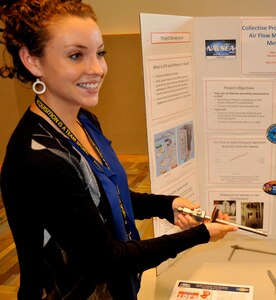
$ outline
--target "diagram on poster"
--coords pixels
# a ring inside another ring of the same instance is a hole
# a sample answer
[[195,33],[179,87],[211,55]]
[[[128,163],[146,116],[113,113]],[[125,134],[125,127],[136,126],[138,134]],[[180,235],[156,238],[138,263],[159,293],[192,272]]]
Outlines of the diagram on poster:
[[194,149],[193,126],[193,121],[182,124],[176,127],[168,129],[160,133],[154,135],[155,158],[156,162],[156,176],[159,176],[183,164],[188,161],[194,157]]

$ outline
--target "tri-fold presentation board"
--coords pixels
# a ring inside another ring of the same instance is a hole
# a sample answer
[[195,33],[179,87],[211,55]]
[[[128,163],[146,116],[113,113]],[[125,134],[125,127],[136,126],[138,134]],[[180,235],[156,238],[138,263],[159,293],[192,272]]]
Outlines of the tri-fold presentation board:
[[[148,14],[140,14],[140,21],[143,63],[151,189],[155,193],[180,195],[198,203],[209,213],[213,210],[214,205],[229,216],[231,222],[262,230],[268,233],[268,237],[253,236],[256,238],[276,238],[275,216],[276,212],[276,97],[275,89],[276,77],[276,17],[194,17]],[[178,229],[164,221],[155,218],[154,227],[156,235],[173,232]],[[239,235],[247,237],[253,234],[239,231]]]

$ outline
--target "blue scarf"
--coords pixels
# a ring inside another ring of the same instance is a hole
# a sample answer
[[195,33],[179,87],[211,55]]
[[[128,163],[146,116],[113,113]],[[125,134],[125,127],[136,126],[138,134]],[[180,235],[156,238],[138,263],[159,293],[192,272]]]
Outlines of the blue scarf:
[[[126,228],[120,205],[119,198],[120,197],[126,213],[128,230],[130,231],[133,240],[139,240],[140,238],[135,224],[131,201],[127,177],[125,171],[111,146],[111,142],[107,139],[104,136],[92,122],[83,114],[79,114],[79,119],[87,132],[97,146],[108,165],[100,164],[101,169],[94,163],[94,159],[86,154],[80,147],[79,149],[88,162],[95,175],[101,183],[111,207],[115,229],[116,238],[121,241],[128,241],[129,239]],[[119,197],[118,193],[118,189],[120,193]]]

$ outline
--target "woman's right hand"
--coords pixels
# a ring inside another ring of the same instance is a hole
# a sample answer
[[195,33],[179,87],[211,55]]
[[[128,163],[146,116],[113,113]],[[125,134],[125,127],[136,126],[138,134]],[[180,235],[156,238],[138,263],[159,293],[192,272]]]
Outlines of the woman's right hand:
[[210,241],[212,241],[214,242],[220,239],[224,238],[225,235],[230,232],[237,231],[238,229],[238,227],[233,225],[227,225],[214,222],[214,223],[209,222],[204,224],[206,225],[208,232],[209,230],[210,237]]

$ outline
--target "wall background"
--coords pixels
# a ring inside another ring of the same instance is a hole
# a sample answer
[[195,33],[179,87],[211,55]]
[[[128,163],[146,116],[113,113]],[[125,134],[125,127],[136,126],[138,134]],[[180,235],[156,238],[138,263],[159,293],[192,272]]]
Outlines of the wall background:
[[125,0],[104,0],[83,0],[87,3],[91,4],[98,16],[98,21],[103,33],[106,34],[139,33],[139,13],[154,13],[178,15],[189,16],[269,16],[276,15],[276,0],[234,0],[230,1],[212,0],[133,0],[129,1]]
[[[104,132],[108,138],[112,140],[114,149],[120,154],[147,154],[147,145],[143,82],[141,47],[139,32],[139,13],[154,13],[190,16],[269,16],[276,15],[276,0],[234,0],[230,1],[208,0],[134,0],[130,1],[122,0],[85,0],[84,2],[91,4],[94,8],[98,16],[98,22],[102,31],[107,52],[106,59],[110,70],[101,91],[99,105],[93,110],[100,119]],[[20,118],[34,97],[31,89],[14,80],[0,78],[0,165],[3,160],[8,139]],[[3,46],[0,44],[0,64],[3,59]]]

